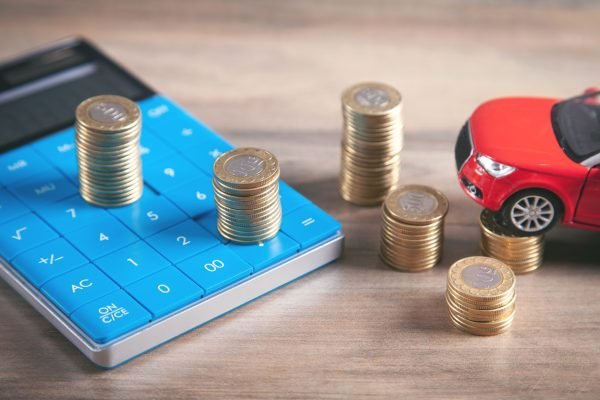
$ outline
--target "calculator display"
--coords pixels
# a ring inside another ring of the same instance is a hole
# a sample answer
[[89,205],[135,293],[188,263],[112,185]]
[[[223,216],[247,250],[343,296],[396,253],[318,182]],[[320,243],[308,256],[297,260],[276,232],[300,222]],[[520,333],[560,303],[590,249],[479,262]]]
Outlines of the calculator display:
[[78,39],[70,39],[52,47],[5,64],[0,64],[0,152],[72,125],[74,120],[74,111],[78,104],[87,98],[102,94],[111,94],[120,95],[136,101],[146,98],[153,94],[152,90],[117,64],[98,51],[88,42]]

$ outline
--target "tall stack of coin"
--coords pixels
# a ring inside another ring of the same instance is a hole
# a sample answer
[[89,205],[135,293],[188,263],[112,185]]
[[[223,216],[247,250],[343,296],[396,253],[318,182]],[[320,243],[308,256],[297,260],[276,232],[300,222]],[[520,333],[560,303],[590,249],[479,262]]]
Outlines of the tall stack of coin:
[[418,185],[407,185],[391,192],[384,202],[382,209],[382,223],[380,253],[381,258],[392,267],[405,271],[414,272],[422,271],[431,268],[437,264],[441,257],[442,253],[444,233],[444,219],[449,207],[448,199],[440,192],[430,187]]
[[516,298],[514,273],[507,265],[496,259],[485,257],[470,257],[458,261],[449,268],[446,298],[450,318],[454,326],[462,330],[475,335],[489,336],[503,333],[510,329],[515,313],[515,302]]
[[367,82],[355,85],[346,90],[342,95],[343,131],[340,188],[341,197],[354,204],[367,206],[380,204],[391,190],[397,186],[400,170],[400,154],[403,144],[403,127],[401,94],[395,89],[382,83]]
[[84,101],[77,107],[75,128],[76,134],[76,144],[80,186],[80,193],[86,201],[97,206],[114,207],[122,206],[133,203],[141,197],[143,190],[142,169],[139,146],[141,123],[141,113],[136,103],[124,97],[108,95],[103,95],[90,98]]
[[481,241],[480,243],[482,255],[492,257],[502,261],[511,267],[516,274],[520,274],[532,271],[538,268],[543,263],[544,243],[544,236],[540,235],[525,237],[520,237],[512,234],[497,221],[493,213],[488,210],[484,210],[480,215]]
[[225,153],[216,160],[213,167],[214,171],[213,185],[218,217],[217,227],[222,236],[236,243],[254,243],[267,240],[275,236],[280,229],[282,213],[280,204],[278,179],[280,175],[278,160],[268,151],[254,148],[238,148]]

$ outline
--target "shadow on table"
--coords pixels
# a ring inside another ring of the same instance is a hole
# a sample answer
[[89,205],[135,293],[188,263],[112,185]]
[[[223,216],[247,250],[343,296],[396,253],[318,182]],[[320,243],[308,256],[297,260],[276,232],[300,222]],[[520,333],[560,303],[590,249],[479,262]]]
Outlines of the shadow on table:
[[547,234],[545,245],[545,262],[559,264],[568,264],[571,269],[573,265],[592,266],[598,266],[600,272],[600,232],[596,232],[585,230],[563,227],[558,227]]

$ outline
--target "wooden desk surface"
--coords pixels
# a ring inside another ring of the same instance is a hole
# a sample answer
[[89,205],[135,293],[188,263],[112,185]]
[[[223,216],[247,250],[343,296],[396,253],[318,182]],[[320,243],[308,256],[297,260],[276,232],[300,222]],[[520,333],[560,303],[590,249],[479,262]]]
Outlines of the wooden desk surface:
[[[0,1],[0,58],[8,58],[28,49],[74,33],[86,35],[161,92],[173,97],[236,144],[266,147],[278,155],[286,180],[342,221],[347,237],[345,256],[340,261],[113,370],[107,372],[96,368],[4,283],[0,282],[0,398],[17,399],[117,398],[410,398],[599,398],[600,392],[600,234],[559,228],[548,237],[547,263],[537,272],[518,278],[518,313],[511,333],[486,339],[463,334],[448,325],[443,297],[447,268],[454,260],[478,253],[477,207],[461,193],[456,181],[452,149],[458,129],[478,103],[497,96],[516,95],[570,96],[597,82],[600,65],[600,9],[585,0],[570,6],[567,1],[537,2],[522,7],[515,2],[475,2],[313,1],[143,2],[105,1],[99,2]],[[337,195],[340,130],[339,94],[346,86],[368,78],[388,82],[399,88],[405,97],[406,137],[402,181],[430,184],[444,191],[451,201],[443,263],[430,272],[409,275],[389,269],[377,259],[379,209],[348,206]]]

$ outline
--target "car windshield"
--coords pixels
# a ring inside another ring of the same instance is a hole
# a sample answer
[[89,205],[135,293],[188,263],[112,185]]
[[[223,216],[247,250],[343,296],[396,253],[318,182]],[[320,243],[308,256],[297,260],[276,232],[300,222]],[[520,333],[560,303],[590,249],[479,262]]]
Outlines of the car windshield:
[[597,154],[600,154],[600,92],[593,92],[557,103],[552,110],[552,123],[555,134],[560,144],[570,158],[577,162],[582,162]]

